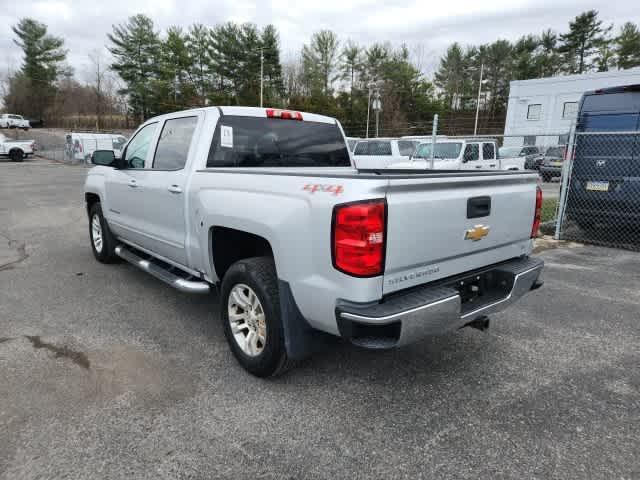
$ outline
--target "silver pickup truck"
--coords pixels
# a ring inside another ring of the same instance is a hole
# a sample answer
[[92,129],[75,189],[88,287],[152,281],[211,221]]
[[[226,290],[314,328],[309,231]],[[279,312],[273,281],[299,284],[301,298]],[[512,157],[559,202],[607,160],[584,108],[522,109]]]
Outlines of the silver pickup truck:
[[468,325],[481,328],[487,325],[486,314],[502,310],[527,292],[540,286],[543,261],[530,256],[540,219],[541,194],[535,173],[499,171],[407,171],[355,169],[340,124],[333,118],[307,113],[247,107],[212,107],[174,113],[150,119],[133,134],[119,159],[110,151],[95,151],[84,189],[92,250],[97,260],[106,263],[122,258],[184,292],[207,293],[214,287],[219,291],[220,316],[230,347],[240,364],[255,376],[268,376],[280,373],[294,361],[311,353],[326,334],[338,336],[364,348],[392,348]]

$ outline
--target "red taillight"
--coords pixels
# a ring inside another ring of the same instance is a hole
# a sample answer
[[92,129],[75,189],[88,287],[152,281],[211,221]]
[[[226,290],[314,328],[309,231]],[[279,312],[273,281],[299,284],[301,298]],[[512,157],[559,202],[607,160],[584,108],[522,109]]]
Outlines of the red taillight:
[[266,112],[267,118],[275,118],[284,119],[297,120],[302,121],[303,119],[301,112],[276,109],[267,109]]
[[374,200],[334,206],[332,233],[332,251],[334,267],[342,272],[353,276],[366,277],[381,275],[384,270],[384,266],[386,238],[386,205],[384,200]]
[[536,195],[535,212],[534,217],[531,234],[531,238],[537,238],[541,220],[541,214],[543,199],[542,190],[538,185],[536,188]]

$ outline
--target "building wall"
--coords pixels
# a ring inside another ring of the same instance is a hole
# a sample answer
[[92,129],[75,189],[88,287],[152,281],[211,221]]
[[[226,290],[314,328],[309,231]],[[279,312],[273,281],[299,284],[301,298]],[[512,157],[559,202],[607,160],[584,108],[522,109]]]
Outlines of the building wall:
[[[565,102],[578,102],[585,91],[630,84],[640,84],[640,67],[631,70],[603,72],[518,81],[510,81],[510,89],[504,133],[506,137],[504,145],[520,145],[534,140],[536,145],[544,146],[555,145],[564,141],[562,135],[567,135],[575,121],[575,114],[563,118],[563,110]],[[527,119],[527,113],[530,105],[541,104],[540,118],[536,120]]]

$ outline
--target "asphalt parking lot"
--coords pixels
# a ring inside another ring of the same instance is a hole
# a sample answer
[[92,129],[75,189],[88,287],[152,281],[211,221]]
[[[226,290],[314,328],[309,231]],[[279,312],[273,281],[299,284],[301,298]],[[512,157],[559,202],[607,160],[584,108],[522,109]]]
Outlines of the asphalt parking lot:
[[109,266],[96,263],[90,251],[81,188],[86,169],[33,160],[20,164],[0,163],[0,479],[48,478],[181,478],[200,479],[223,478],[396,478],[631,479],[640,477],[640,294],[640,253],[575,245],[541,251],[547,263],[545,286],[505,312],[494,316],[488,333],[467,329],[395,351],[373,352],[358,350],[339,341],[286,375],[269,382],[251,377],[232,359],[217,318],[216,297],[194,297],[174,291],[126,263]]

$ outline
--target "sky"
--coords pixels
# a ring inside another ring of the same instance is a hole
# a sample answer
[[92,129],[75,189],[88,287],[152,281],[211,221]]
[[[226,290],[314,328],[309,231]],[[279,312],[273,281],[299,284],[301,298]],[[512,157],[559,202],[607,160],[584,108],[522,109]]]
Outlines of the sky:
[[[432,74],[448,45],[455,41],[465,44],[481,44],[502,38],[513,40],[524,34],[540,32],[548,28],[565,32],[569,21],[579,13],[592,8],[598,10],[605,23],[614,23],[617,28],[626,21],[640,22],[640,2],[632,0],[452,0],[444,1],[392,0],[175,0],[0,0],[0,26],[14,25],[22,17],[29,16],[47,24],[51,34],[63,37],[68,51],[68,61],[80,81],[88,79],[90,68],[89,54],[100,49],[106,53],[107,35],[115,24],[124,23],[129,16],[140,13],[150,16],[161,31],[172,25],[187,27],[195,22],[212,25],[229,21],[257,23],[258,27],[273,23],[279,29],[283,59],[292,58],[315,30],[328,29],[335,31],[343,42],[350,39],[365,45],[375,42],[407,43],[413,59],[428,76]],[[9,27],[0,29],[0,76],[19,68],[22,54],[13,42],[14,35]]]

